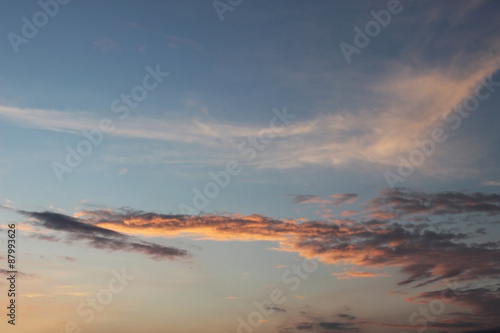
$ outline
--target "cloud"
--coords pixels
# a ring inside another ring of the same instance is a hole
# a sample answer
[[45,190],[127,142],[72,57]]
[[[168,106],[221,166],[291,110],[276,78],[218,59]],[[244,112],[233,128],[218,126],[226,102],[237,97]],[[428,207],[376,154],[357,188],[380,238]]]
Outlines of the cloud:
[[301,330],[309,330],[313,329],[314,325],[311,323],[305,322],[301,322],[303,323],[299,323],[296,325],[296,329]]
[[[15,274],[16,276],[26,278],[34,279],[38,278],[38,276],[34,274],[25,273],[17,271]],[[3,275],[8,277],[14,273],[10,273],[8,270],[2,269],[0,269],[0,275]]]
[[[463,306],[474,309],[473,313],[453,313],[449,314],[462,318],[472,320],[480,320],[480,324],[476,323],[467,322],[457,319],[452,322],[434,323],[434,327],[445,327],[446,323],[450,327],[483,327],[481,326],[492,327],[498,325],[498,309],[500,306],[500,284],[486,284],[479,287],[475,287],[470,284],[464,284],[460,286],[451,286],[451,288],[418,293],[418,295],[410,299],[422,303],[428,303],[434,300],[446,299],[451,299],[454,304]],[[477,314],[481,314],[481,318],[477,318]]]
[[[479,322],[469,321],[465,321],[458,319],[443,319],[445,320],[427,321],[426,324],[426,328],[433,328],[437,329],[448,328],[454,329],[475,328],[481,327],[483,323]],[[384,324],[378,325],[385,327],[402,328],[415,329],[415,326],[420,324],[416,322],[415,325],[401,324]],[[444,331],[439,331],[442,332]]]
[[500,325],[499,327],[487,329],[483,329],[470,331],[465,331],[462,333],[496,333],[500,332]]
[[353,327],[354,324],[350,323],[346,323],[328,322],[323,322],[318,324],[319,327],[329,330],[343,331],[350,332],[355,332],[359,331],[359,328]]
[[357,194],[353,193],[347,193],[343,194],[334,194],[330,196],[336,200],[332,201],[334,206],[338,206],[345,203],[350,204],[356,202],[359,197]]
[[317,202],[317,201],[319,198],[319,196],[315,195],[291,195],[293,198],[293,202],[298,204],[300,203],[304,203]]
[[[434,128],[446,126],[445,119],[460,102],[469,95],[481,77],[489,76],[499,68],[495,62],[488,60],[481,67],[464,71],[461,63],[457,68],[435,69],[409,68],[404,66],[393,71],[395,77],[385,78],[376,92],[384,102],[380,107],[374,108],[368,105],[364,110],[339,110],[320,113],[309,119],[294,119],[287,126],[274,131],[274,141],[251,162],[252,166],[260,168],[283,169],[303,167],[311,165],[328,166],[344,166],[362,162],[382,166],[397,166],[399,155],[406,154],[416,148],[415,140],[426,138]],[[262,129],[268,128],[268,124],[261,126],[198,119],[158,119],[139,116],[132,121],[121,121],[110,135],[118,137],[166,141],[182,145],[183,149],[172,151],[180,163],[190,163],[193,155],[200,156],[198,163],[212,164],[234,158],[241,158],[236,148],[249,137],[257,137]],[[0,117],[24,127],[31,127],[80,135],[82,130],[92,130],[98,128],[99,115],[92,113],[34,109],[0,105]],[[436,168],[424,165],[419,168],[423,172],[434,172]],[[147,162],[156,161],[160,158],[151,154]]]
[[[466,321],[445,321],[435,324],[435,327],[483,327],[479,326],[458,326],[477,324],[487,306],[492,309],[498,309],[498,291],[500,287],[492,283],[500,274],[500,241],[477,242],[476,233],[464,233],[459,230],[429,230],[428,221],[415,219],[403,224],[405,217],[432,216],[439,217],[445,214],[459,220],[472,211],[477,221],[496,216],[497,195],[484,193],[441,192],[429,193],[400,189],[391,192],[383,191],[376,197],[359,205],[369,207],[357,216],[357,221],[352,219],[316,220],[301,223],[290,219],[277,219],[255,214],[247,216],[236,214],[210,214],[197,216],[153,213],[124,208],[118,210],[102,209],[80,211],[72,217],[56,213],[43,213],[23,212],[28,216],[35,218],[39,221],[35,226],[66,233],[67,241],[85,240],[89,246],[100,249],[138,252],[157,259],[185,257],[186,251],[135,240],[136,235],[168,238],[181,237],[218,241],[266,241],[278,243],[271,249],[297,253],[306,258],[316,258],[326,264],[345,266],[344,272],[332,274],[340,279],[382,277],[388,275],[380,270],[394,268],[400,272],[392,275],[400,278],[397,285],[419,288],[445,281],[453,280],[469,287],[460,289],[461,295],[457,305],[470,308],[477,318]],[[384,220],[367,219],[369,213],[382,208],[398,216]],[[428,302],[439,294],[420,293],[413,297],[407,297],[410,302]],[[328,330],[340,323],[324,320],[313,327]],[[342,327],[347,330],[356,328],[348,325]],[[479,282],[479,287],[471,286]],[[350,195],[351,201],[356,196]]]
[[417,214],[440,215],[451,214],[474,213],[486,213],[490,215],[496,215],[500,213],[500,194],[473,193],[469,194],[458,192],[442,192],[431,194],[400,188],[397,189],[387,189],[381,192],[380,196],[370,201],[368,205],[368,209],[377,211],[389,207],[394,212],[398,214]]
[[500,186],[500,181],[486,181],[482,183],[482,185],[487,186]]
[[54,235],[38,234],[32,234],[32,238],[43,240],[45,241],[56,242],[60,241],[60,238]]
[[301,311],[301,314],[310,320],[305,322],[300,322],[295,324],[295,328],[299,330],[312,330],[315,332],[331,331],[340,332],[359,332],[360,328],[357,325],[362,321],[354,322],[357,317],[344,313],[339,313],[333,316],[341,319],[338,321],[334,321],[334,322],[310,315],[306,312]]
[[341,212],[341,216],[344,217],[346,217],[358,214],[358,212],[353,210],[345,210]]
[[[112,251],[120,251],[140,253],[149,256],[155,260],[166,259],[171,259],[187,257],[188,253],[184,250],[160,245],[148,242],[137,240],[134,238],[118,232],[83,222],[76,218],[59,213],[49,212],[33,212],[18,210],[19,213],[37,220],[32,224],[37,227],[40,226],[50,230],[62,232],[66,234],[65,240],[71,243],[75,241],[87,241],[87,244],[93,248]],[[39,239],[53,241],[58,240],[50,235],[38,234],[34,234],[33,237]]]
[[348,314],[342,313],[338,314],[337,316],[343,319],[351,320],[355,320],[356,318],[357,317]]
[[206,54],[206,51],[204,49],[197,41],[168,34],[160,32],[153,31],[141,26],[135,22],[130,22],[126,25],[131,28],[160,36],[168,41],[168,46],[172,48],[179,48],[179,45],[193,49],[201,53],[202,54]]
[[[396,266],[407,278],[400,281],[400,285],[413,284],[418,287],[448,278],[456,278],[473,281],[479,277],[492,278],[500,273],[500,251],[498,242],[489,242],[481,243],[471,242],[473,235],[457,231],[429,230],[426,223],[409,223],[405,225],[387,220],[370,220],[357,222],[352,220],[314,221],[299,223],[293,220],[278,220],[259,215],[242,216],[238,214],[193,216],[183,215],[169,215],[123,209],[119,211],[102,210],[82,211],[77,214],[85,223],[132,235],[171,237],[191,237],[197,239],[224,241],[261,241],[265,240],[279,243],[279,250],[299,253],[301,256],[309,258],[315,257],[328,264],[347,265],[360,268],[377,269]],[[442,192],[429,194],[401,189],[391,192],[384,191],[376,198],[365,204],[372,209],[388,206],[400,220],[406,215],[425,214],[457,214],[471,212],[483,212],[489,215],[496,212],[497,195],[480,193],[468,194],[453,192]],[[382,274],[356,270],[351,270],[337,275],[341,278],[380,276]],[[454,259],[450,261],[450,254]]]
[[[357,201],[359,197],[356,193],[337,193],[328,196],[308,195],[296,195],[290,194],[294,203],[301,204],[319,204],[321,208],[321,211],[317,211],[318,214],[321,213],[323,218],[329,218],[334,216],[332,211],[332,207],[336,207],[345,204],[351,204]],[[356,215],[358,212],[351,210],[343,210],[340,215],[344,217],[347,216]]]
[[118,44],[114,41],[111,39],[107,37],[100,37],[94,41],[93,45],[98,48],[102,51],[104,52],[113,50],[118,48]]
[[275,306],[271,306],[267,307],[268,310],[272,310],[284,313],[287,312],[285,309]]
[[338,193],[330,195],[326,198],[316,195],[291,195],[293,202],[298,204],[309,203],[313,203],[328,204],[334,206],[339,206],[343,204],[351,204],[357,201],[359,197],[356,193]]
[[381,277],[386,277],[391,275],[384,273],[377,273],[361,271],[344,271],[346,272],[338,273],[332,273],[331,275],[335,276],[340,280],[350,279],[357,278]]

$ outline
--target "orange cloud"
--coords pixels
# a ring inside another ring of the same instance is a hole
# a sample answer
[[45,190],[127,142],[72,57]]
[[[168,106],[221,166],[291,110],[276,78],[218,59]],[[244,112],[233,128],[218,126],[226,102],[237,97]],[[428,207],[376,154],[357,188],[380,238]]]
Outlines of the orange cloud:
[[390,276],[389,274],[385,273],[377,273],[362,271],[344,271],[346,272],[338,273],[332,273],[331,275],[335,276],[340,280],[358,278],[380,277],[385,277]]
[[[77,231],[81,237],[88,237],[89,232],[95,235],[90,238],[92,244],[114,249],[125,247],[125,251],[137,251],[154,256],[186,256],[185,251],[172,248],[159,248],[154,244],[125,240],[124,235],[167,237],[190,237],[196,239],[220,241],[268,241],[278,243],[270,249],[297,253],[306,258],[316,258],[327,264],[346,265],[371,269],[383,269],[389,267],[398,267],[400,272],[408,276],[400,285],[414,283],[420,286],[440,280],[455,277],[465,280],[476,280],[478,276],[493,278],[499,271],[500,249],[489,243],[470,242],[471,235],[453,231],[436,232],[428,229],[426,223],[412,222],[402,226],[399,222],[408,216],[474,213],[485,213],[484,217],[500,215],[500,195],[493,194],[445,192],[430,194],[402,189],[382,191],[378,197],[368,202],[368,215],[360,216],[361,220],[373,213],[380,218],[382,213],[387,218],[398,216],[398,223],[377,219],[358,221],[350,219],[328,221],[311,221],[300,223],[294,220],[279,220],[255,214],[247,216],[237,214],[189,216],[160,214],[124,209],[118,211],[108,210],[83,211],[77,213],[78,219],[55,213],[28,213],[28,215],[43,220],[42,226],[54,230]],[[380,276],[374,273],[352,270],[334,275],[341,279]],[[341,196],[335,195],[336,199],[345,202],[355,200],[358,195],[351,194]],[[112,240],[102,237],[103,235],[117,238]]]

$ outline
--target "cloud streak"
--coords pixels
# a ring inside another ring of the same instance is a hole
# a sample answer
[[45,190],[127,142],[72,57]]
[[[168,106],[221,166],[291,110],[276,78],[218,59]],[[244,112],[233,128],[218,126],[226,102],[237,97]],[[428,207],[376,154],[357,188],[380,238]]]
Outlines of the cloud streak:
[[491,215],[495,215],[500,214],[500,194],[495,194],[473,193],[469,194],[458,192],[443,192],[431,194],[410,190],[403,188],[399,188],[393,190],[389,189],[382,191],[380,196],[370,201],[368,208],[375,211],[382,212],[387,212],[386,209],[390,207],[392,211],[400,215],[417,214],[440,215],[470,213],[483,213]]
[[[275,130],[273,145],[261,152],[252,164],[260,168],[287,169],[310,165],[335,166],[347,165],[354,162],[361,162],[386,166],[398,164],[398,156],[416,148],[415,140],[427,137],[432,129],[446,125],[444,120],[461,101],[472,93],[474,87],[482,77],[492,75],[498,68],[497,62],[491,59],[465,73],[459,68],[424,70],[402,66],[393,77],[385,79],[376,92],[384,102],[380,107],[360,110],[340,110],[318,114],[310,119],[296,119],[286,127]],[[221,122],[215,120],[185,119],[181,120],[148,118],[141,116],[134,118],[134,122],[122,121],[110,135],[127,138],[148,139],[182,144],[186,153],[178,159],[187,162],[194,151],[199,152],[210,148],[210,154],[202,154],[205,163],[218,163],[222,160],[238,157],[236,147],[250,136],[257,137],[263,126]],[[0,117],[22,126],[78,134],[83,130],[98,129],[98,115],[93,113],[34,109],[0,105]]]
[[[18,212],[37,221],[32,224],[36,227],[41,226],[50,230],[65,233],[67,241],[71,243],[77,241],[86,241],[89,247],[97,249],[112,251],[117,251],[134,252],[148,256],[155,260],[168,259],[184,258],[188,257],[188,253],[184,250],[160,245],[149,242],[142,241],[115,231],[82,222],[76,218],[63,214],[51,212],[32,212],[20,210]],[[36,234],[32,237],[44,240],[57,241],[57,238],[50,238],[50,236]]]

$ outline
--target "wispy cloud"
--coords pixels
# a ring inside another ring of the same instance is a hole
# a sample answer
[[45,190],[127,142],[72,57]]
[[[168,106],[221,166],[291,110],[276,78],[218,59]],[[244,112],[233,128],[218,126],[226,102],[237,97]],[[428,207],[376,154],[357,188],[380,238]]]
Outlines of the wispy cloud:
[[[493,215],[500,214],[500,194],[470,193],[452,192],[427,193],[401,188],[395,189],[387,189],[381,192],[380,196],[370,201],[366,206],[370,210],[407,215],[408,214],[424,214],[439,215],[469,213],[485,213]],[[386,208],[390,208],[392,212],[386,212]]]
[[381,277],[386,277],[390,275],[386,273],[369,272],[363,271],[359,271],[347,270],[341,273],[332,273],[332,275],[338,277],[336,278],[340,280],[358,278]]
[[93,45],[98,48],[102,51],[105,52],[117,49],[119,48],[118,43],[113,40],[107,37],[100,37],[94,41]]
[[[26,273],[20,272],[18,271],[15,275],[25,278],[33,279],[37,279],[38,277],[37,275],[33,274]],[[0,275],[3,275],[8,277],[13,274],[8,271],[9,270],[1,269],[0,269]]]
[[[275,139],[268,149],[259,153],[253,164],[260,168],[274,168],[283,169],[314,165],[330,166],[361,162],[385,165],[394,165],[399,162],[396,157],[400,154],[409,152],[416,147],[414,140],[424,138],[431,130],[444,124],[444,118],[469,94],[480,78],[490,75],[498,69],[496,62],[490,61],[475,70],[464,74],[453,68],[426,70],[402,67],[391,77],[382,82],[375,88],[384,102],[380,107],[363,110],[340,111],[320,114],[312,119],[296,119],[285,128],[281,128],[275,131]],[[192,145],[186,150],[186,157],[194,152],[209,148],[212,161],[220,161],[237,155],[236,146],[251,136],[257,136],[262,127],[251,125],[228,123],[212,120],[187,119],[181,120],[136,117],[133,122],[121,121],[110,135],[121,137],[141,139],[151,139]],[[0,109],[0,117],[23,126],[79,134],[83,130],[90,130],[98,128],[99,115],[86,112],[72,112],[23,108],[2,105]]]
[[163,38],[168,42],[168,46],[173,48],[186,47],[193,49],[203,54],[206,54],[206,52],[202,46],[197,41],[168,34],[161,32],[153,31],[142,26],[135,22],[128,22],[127,26],[134,29],[161,36]]
[[482,185],[487,186],[500,186],[500,181],[486,181],[482,183]]
[[336,200],[332,201],[334,206],[338,206],[342,204],[351,204],[355,202],[356,202],[359,197],[360,196],[354,193],[346,193],[342,194],[334,194],[330,196]]

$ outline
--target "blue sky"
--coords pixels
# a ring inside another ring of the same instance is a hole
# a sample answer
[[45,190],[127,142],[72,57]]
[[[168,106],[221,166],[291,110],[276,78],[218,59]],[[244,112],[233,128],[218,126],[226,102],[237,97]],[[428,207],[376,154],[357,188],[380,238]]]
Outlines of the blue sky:
[[[251,330],[266,332],[390,332],[415,331],[424,324],[410,324],[408,319],[418,307],[440,299],[434,294],[447,278],[459,296],[434,320],[425,319],[427,332],[495,332],[500,323],[483,308],[498,303],[500,186],[497,124],[500,119],[499,5],[494,1],[286,1],[221,1],[42,1],[0,1],[0,92],[0,201],[4,223],[0,240],[6,240],[6,224],[15,223],[19,231],[19,271],[27,275],[19,297],[22,303],[17,328],[24,332],[62,331],[66,322],[75,320],[83,330],[99,332],[237,331],[240,317],[248,320],[254,302],[269,299],[272,288],[282,288],[288,300]],[[124,267],[137,277],[89,324],[74,309],[109,281],[110,270]],[[306,278],[300,277],[300,289],[292,292],[282,275],[305,260],[317,260],[317,268]],[[28,26],[43,18],[35,34]],[[346,56],[342,44],[358,50]],[[147,317],[149,327],[135,323]],[[467,268],[465,258],[477,264]],[[387,306],[376,305],[383,296]]]

